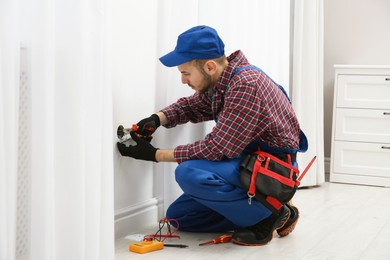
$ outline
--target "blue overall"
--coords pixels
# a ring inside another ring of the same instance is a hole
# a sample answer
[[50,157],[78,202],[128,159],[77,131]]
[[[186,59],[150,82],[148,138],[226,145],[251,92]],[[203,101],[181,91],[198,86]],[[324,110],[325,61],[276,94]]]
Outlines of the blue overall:
[[[251,226],[257,223],[271,215],[271,211],[258,201],[253,199],[250,206],[248,200],[247,191],[243,189],[240,180],[239,166],[242,160],[242,156],[232,159],[228,159],[220,161],[196,160],[190,160],[180,163],[176,169],[175,174],[176,180],[184,193],[170,205],[166,213],[166,217],[170,219],[176,219],[179,223],[179,227],[181,231],[202,232],[223,232],[233,230],[239,227],[246,227]],[[300,146],[299,149],[284,149],[267,147],[263,142],[253,142],[246,147],[250,150],[260,145],[261,149],[269,152],[282,153],[292,153],[303,152],[307,150],[307,139],[301,130]],[[259,70],[257,67],[249,66],[254,69]],[[237,73],[247,67],[235,71]],[[278,85],[286,95],[287,95],[282,87]]]

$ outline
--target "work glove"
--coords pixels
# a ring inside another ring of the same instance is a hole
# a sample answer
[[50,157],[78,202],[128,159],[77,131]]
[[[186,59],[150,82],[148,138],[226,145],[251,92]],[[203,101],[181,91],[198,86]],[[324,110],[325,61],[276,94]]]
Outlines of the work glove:
[[137,123],[137,128],[135,131],[137,134],[145,140],[149,142],[151,141],[152,137],[151,138],[152,135],[160,125],[160,120],[157,114],[152,114],[150,117],[143,119]]
[[137,144],[133,146],[131,145],[127,147],[126,145],[119,142],[117,142],[117,145],[118,149],[122,156],[126,156],[141,160],[152,161],[157,162],[156,157],[156,151],[158,150],[147,141],[137,136],[137,134],[133,131],[131,131],[130,134],[132,138]]

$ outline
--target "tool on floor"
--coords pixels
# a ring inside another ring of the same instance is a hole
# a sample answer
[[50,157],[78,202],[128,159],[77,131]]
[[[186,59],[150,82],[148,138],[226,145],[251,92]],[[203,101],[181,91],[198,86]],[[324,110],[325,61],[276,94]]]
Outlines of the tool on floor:
[[154,251],[159,250],[164,248],[164,244],[163,242],[152,240],[154,241],[142,241],[130,244],[129,247],[129,251],[130,251],[142,254],[145,253]]
[[[129,251],[140,253],[145,253],[154,251],[162,249],[165,247],[183,248],[187,248],[189,245],[179,244],[167,244],[163,242],[168,238],[180,238],[180,235],[175,234],[179,228],[179,224],[177,220],[164,218],[159,221],[159,228],[157,232],[153,234],[145,235],[144,240],[139,242],[133,243],[129,245]],[[173,230],[171,227],[171,222],[174,222],[176,226]],[[167,230],[165,234],[163,234],[164,227]]]
[[168,244],[164,243],[165,248],[166,247],[170,247],[183,248],[187,248],[188,246],[189,245],[179,244]]
[[232,238],[232,235],[230,234],[226,234],[209,241],[205,242],[198,245],[201,246],[210,244],[214,244],[225,243],[230,242]]
[[[176,219],[172,219],[162,218],[159,222],[159,228],[156,233],[147,235],[144,238],[144,240],[157,240],[163,242],[164,242],[166,238],[180,238],[180,236],[176,234],[179,228],[179,224],[177,220]],[[176,227],[172,228],[170,222],[174,222]],[[166,228],[166,232],[167,233],[163,234],[163,229]]]

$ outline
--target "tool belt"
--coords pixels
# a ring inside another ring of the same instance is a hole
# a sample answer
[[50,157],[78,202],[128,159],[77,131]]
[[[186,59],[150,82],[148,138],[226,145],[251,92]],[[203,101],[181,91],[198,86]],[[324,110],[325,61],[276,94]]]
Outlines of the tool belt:
[[248,203],[251,204],[252,197],[253,198],[259,201],[273,212],[277,213],[281,207],[292,199],[299,185],[301,180],[316,158],[315,156],[301,175],[298,169],[292,165],[296,158],[296,154],[272,154],[259,150],[251,154],[246,155],[240,165],[240,179],[243,186],[248,192]]

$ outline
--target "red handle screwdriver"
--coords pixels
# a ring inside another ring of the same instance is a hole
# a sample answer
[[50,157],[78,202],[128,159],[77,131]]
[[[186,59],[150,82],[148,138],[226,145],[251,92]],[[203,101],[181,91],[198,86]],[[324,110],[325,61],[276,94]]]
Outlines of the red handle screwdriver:
[[224,235],[223,235],[214,239],[210,241],[199,244],[199,246],[201,246],[209,244],[214,244],[230,242],[232,238],[232,235],[228,234]]
[[[148,138],[154,138],[150,135],[151,136],[144,136],[137,132],[139,130],[139,126],[137,124],[133,124],[132,126],[132,130],[136,135],[137,137],[145,139]],[[150,131],[155,131],[155,128],[151,126],[147,126],[143,129]]]

